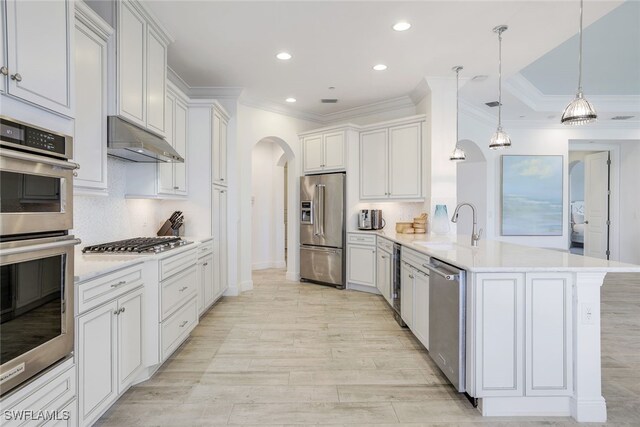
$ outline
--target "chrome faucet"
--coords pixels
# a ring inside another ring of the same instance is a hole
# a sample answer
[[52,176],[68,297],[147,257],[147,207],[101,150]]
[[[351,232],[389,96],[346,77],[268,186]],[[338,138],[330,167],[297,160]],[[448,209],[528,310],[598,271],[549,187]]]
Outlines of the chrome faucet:
[[457,223],[459,211],[460,207],[467,205],[472,209],[473,217],[473,225],[471,239],[471,246],[477,247],[482,233],[482,228],[478,232],[477,226],[477,222],[476,209],[474,205],[470,203],[459,203],[456,207],[451,220],[453,223]]

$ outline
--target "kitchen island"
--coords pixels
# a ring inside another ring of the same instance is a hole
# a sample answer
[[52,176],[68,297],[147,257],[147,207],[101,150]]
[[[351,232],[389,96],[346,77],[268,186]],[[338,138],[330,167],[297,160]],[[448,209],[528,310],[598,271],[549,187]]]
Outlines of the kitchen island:
[[[478,247],[471,247],[471,236],[408,235],[376,231],[377,238],[388,239],[422,255],[426,264],[433,258],[466,270],[465,317],[465,371],[466,392],[476,400],[484,416],[571,416],[581,422],[606,422],[606,404],[601,391],[600,289],[607,274],[630,272],[640,273],[640,266],[579,256],[555,250],[537,248],[493,241],[480,241]],[[413,313],[429,309],[429,302],[413,300]],[[429,350],[428,341],[421,340]]]

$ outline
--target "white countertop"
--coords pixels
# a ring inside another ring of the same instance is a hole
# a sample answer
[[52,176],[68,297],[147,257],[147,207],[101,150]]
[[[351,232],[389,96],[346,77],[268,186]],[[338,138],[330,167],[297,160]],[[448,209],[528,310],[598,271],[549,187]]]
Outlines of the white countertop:
[[400,234],[390,231],[380,230],[376,231],[348,231],[354,233],[376,234],[419,252],[439,259],[466,270],[474,272],[499,272],[555,271],[630,272],[640,272],[640,266],[572,254],[558,250],[538,248],[490,240],[479,240],[479,247],[472,247],[470,243],[472,238],[468,235],[454,236],[443,236],[428,234]]
[[74,278],[75,282],[83,282],[108,273],[127,267],[150,260],[157,260],[172,256],[192,248],[196,248],[201,242],[205,242],[211,239],[211,237],[204,236],[199,238],[191,237],[183,237],[183,239],[194,243],[157,254],[140,254],[136,253],[128,254],[84,254],[80,251],[83,246],[76,248],[74,255]]

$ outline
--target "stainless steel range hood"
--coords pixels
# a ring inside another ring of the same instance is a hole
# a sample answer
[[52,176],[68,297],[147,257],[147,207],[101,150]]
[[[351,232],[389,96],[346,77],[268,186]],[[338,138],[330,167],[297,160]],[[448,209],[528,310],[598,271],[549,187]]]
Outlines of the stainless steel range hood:
[[152,133],[117,116],[108,116],[108,134],[107,151],[108,155],[133,162],[153,163],[172,162],[183,163],[184,159],[166,140]]

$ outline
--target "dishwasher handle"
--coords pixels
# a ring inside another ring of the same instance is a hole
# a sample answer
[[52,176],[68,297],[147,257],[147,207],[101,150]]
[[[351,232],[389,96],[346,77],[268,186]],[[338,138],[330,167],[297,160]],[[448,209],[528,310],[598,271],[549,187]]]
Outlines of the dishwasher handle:
[[425,264],[422,264],[422,266],[428,269],[432,272],[444,278],[448,281],[454,281],[458,280],[459,276],[458,274],[451,274],[440,269],[435,265],[431,264]]

